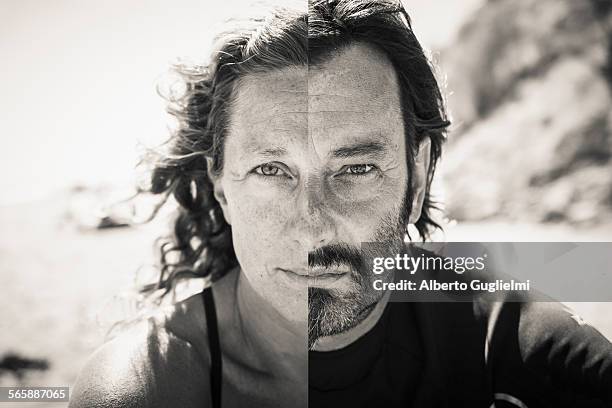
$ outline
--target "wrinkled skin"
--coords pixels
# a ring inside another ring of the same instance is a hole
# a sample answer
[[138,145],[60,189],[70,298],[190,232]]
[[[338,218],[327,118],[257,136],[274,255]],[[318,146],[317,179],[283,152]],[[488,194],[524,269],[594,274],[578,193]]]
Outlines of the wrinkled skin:
[[[303,327],[308,318],[309,287],[311,304],[323,294],[328,313],[316,313],[324,318],[321,335],[331,335],[345,331],[358,324],[383,294],[370,289],[370,275],[358,276],[354,271],[332,281],[304,277],[308,272],[308,253],[323,246],[341,244],[359,248],[361,242],[380,240],[392,235],[402,238],[403,227],[399,222],[415,221],[421,209],[425,164],[417,162],[413,208],[409,221],[400,217],[409,179],[404,130],[399,91],[395,70],[385,56],[370,46],[355,44],[341,51],[320,66],[294,67],[267,73],[247,76],[238,85],[225,146],[223,173],[214,179],[215,193],[232,228],[234,246],[243,273],[253,289],[288,321]],[[334,272],[347,272],[340,265]]]

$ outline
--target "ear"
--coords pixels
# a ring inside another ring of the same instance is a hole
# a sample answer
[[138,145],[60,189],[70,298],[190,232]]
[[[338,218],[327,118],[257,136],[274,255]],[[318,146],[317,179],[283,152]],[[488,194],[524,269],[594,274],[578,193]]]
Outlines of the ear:
[[209,170],[213,168],[212,163],[212,158],[206,157],[207,165],[207,174],[213,186],[213,193],[215,198],[218,202],[223,212],[224,217],[227,223],[231,225],[231,219],[223,186],[222,181],[220,175],[215,175]]
[[412,182],[413,196],[412,209],[409,218],[409,223],[413,224],[417,222],[421,215],[427,187],[427,179],[430,162],[431,140],[427,135],[419,145],[417,154],[415,158],[414,169],[412,173]]

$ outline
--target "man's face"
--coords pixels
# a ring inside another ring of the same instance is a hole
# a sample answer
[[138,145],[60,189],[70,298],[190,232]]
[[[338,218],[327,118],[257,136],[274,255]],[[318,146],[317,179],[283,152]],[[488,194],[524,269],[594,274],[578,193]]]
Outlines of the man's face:
[[[217,197],[232,228],[234,247],[243,272],[253,288],[285,317],[293,321],[304,322],[308,319],[308,293],[311,301],[309,326],[316,324],[319,335],[332,334],[355,325],[365,310],[382,296],[370,288],[370,275],[356,270],[342,258],[352,249],[359,250],[361,242],[403,237],[399,222],[408,180],[405,139],[398,84],[394,69],[385,56],[369,46],[357,44],[340,51],[318,67],[294,67],[263,74],[252,74],[239,82],[231,112],[230,128],[225,143],[223,172],[215,182]],[[321,255],[337,259],[332,266],[322,267]],[[307,261],[311,253],[311,268]]]

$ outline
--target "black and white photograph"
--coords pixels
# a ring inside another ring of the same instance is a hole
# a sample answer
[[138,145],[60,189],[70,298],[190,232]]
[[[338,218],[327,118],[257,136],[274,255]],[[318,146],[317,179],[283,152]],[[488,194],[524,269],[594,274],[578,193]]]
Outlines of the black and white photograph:
[[0,407],[138,408],[159,407],[359,407],[612,408],[612,0],[210,0],[146,1],[4,0],[0,2],[1,107],[0,216],[0,274],[5,290],[0,302]]

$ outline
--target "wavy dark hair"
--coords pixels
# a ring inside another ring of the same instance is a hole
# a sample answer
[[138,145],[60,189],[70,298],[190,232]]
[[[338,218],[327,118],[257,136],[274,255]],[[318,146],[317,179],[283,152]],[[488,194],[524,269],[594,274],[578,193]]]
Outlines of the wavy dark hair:
[[[223,168],[223,149],[235,90],[243,76],[253,73],[267,72],[286,67],[322,63],[340,49],[356,42],[370,45],[384,52],[392,63],[398,75],[406,139],[408,168],[412,169],[419,144],[428,136],[431,141],[431,156],[424,204],[421,215],[415,225],[421,238],[425,240],[432,230],[439,227],[430,214],[435,207],[429,190],[449,122],[433,67],[412,31],[409,16],[399,2],[387,0],[310,0],[307,11],[277,9],[266,18],[252,19],[244,27],[221,34],[208,65],[178,65],[174,68],[185,85],[182,95],[169,97],[169,112],[178,119],[179,126],[167,144],[167,153],[158,157],[151,178],[150,193],[173,197],[179,205],[172,234],[160,242],[160,257],[161,271],[157,282],[142,288],[145,293],[163,289],[167,294],[177,281],[185,277],[206,277],[215,280],[239,264],[233,248],[231,227],[224,219],[221,208],[214,196],[209,174],[219,174]],[[412,187],[409,181],[407,197],[412,197]]]

